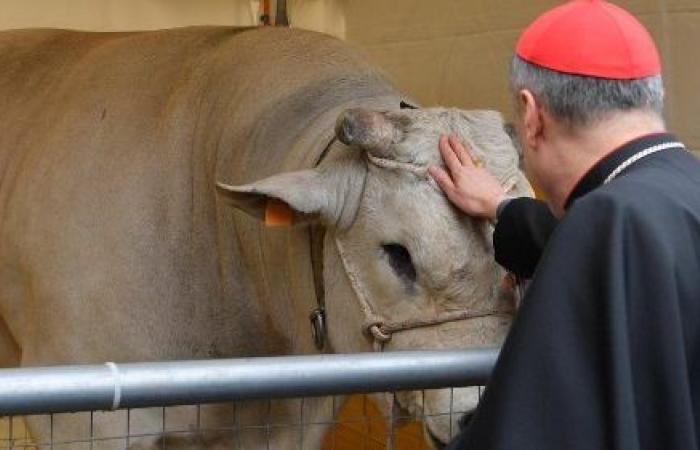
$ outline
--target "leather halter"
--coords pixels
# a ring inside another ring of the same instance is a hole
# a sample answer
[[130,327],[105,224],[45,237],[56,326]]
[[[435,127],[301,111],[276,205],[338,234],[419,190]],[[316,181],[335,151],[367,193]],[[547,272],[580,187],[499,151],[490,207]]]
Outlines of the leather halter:
[[[323,244],[325,237],[325,227],[319,224],[311,224],[308,229],[309,233],[309,246],[312,268],[313,281],[317,307],[310,313],[309,318],[311,325],[312,335],[315,345],[318,350],[323,350],[325,346],[327,331],[325,309],[325,288],[323,278]],[[317,168],[325,158],[333,145],[338,141],[337,136],[334,136],[321,153],[314,164],[314,168]]]

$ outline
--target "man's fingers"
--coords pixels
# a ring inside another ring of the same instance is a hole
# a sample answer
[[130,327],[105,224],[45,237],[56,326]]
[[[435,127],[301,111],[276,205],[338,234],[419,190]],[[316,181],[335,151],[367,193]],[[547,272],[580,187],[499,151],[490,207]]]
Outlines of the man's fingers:
[[456,135],[451,135],[448,140],[449,144],[453,151],[456,155],[461,164],[466,167],[471,167],[475,165],[472,159],[471,155]]
[[452,180],[448,174],[441,168],[436,166],[430,166],[428,171],[431,176],[437,183],[445,193],[454,189],[454,184]]
[[451,173],[454,175],[463,167],[455,152],[452,148],[448,139],[446,136],[441,136],[439,143],[440,150],[443,160]]

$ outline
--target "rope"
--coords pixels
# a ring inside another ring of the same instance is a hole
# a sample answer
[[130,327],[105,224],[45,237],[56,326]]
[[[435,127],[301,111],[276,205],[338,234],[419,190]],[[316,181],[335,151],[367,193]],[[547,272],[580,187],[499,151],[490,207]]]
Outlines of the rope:
[[427,166],[413,163],[397,161],[378,157],[372,155],[368,152],[366,154],[369,162],[379,167],[409,172],[423,177],[427,176]]
[[[369,162],[378,167],[393,170],[398,170],[411,173],[419,177],[429,179],[431,186],[442,192],[442,191],[428,174],[428,166],[407,162],[402,162],[374,156],[368,153],[366,155]],[[513,190],[517,184],[515,176],[503,183],[505,192],[507,193]]]
[[513,315],[514,309],[491,309],[479,311],[455,311],[429,318],[418,318],[397,322],[391,322],[375,312],[362,287],[357,273],[351,265],[347,257],[343,246],[340,240],[336,237],[335,242],[342,263],[356,297],[360,304],[360,308],[365,317],[364,332],[373,338],[373,347],[375,351],[382,351],[385,343],[389,341],[394,333],[411,329],[430,327],[450,322],[487,317],[498,315]]
[[345,250],[339,239],[336,237],[335,242],[342,263],[356,297],[360,304],[360,308],[365,317],[365,324],[363,328],[372,334],[378,340],[388,340],[390,336],[383,337],[383,333],[379,330],[379,326],[384,323],[383,318],[375,314],[358,280],[358,275],[347,259]]

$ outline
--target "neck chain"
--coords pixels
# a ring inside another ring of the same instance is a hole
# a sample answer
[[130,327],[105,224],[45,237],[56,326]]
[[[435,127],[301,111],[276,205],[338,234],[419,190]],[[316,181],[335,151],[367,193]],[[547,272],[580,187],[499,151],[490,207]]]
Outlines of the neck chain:
[[623,162],[613,170],[613,172],[604,180],[603,184],[609,183],[630,166],[642,159],[655,153],[665,150],[674,148],[685,149],[684,145],[678,142],[671,142],[653,146],[635,154]]

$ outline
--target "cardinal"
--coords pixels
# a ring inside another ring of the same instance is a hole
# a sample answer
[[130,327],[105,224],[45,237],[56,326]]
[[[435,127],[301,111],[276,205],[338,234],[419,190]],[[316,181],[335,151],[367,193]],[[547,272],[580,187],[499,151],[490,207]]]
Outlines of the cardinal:
[[516,127],[526,172],[547,200],[508,197],[498,182],[455,136],[442,136],[439,145],[446,167],[430,167],[430,173],[451,201],[466,214],[495,221],[494,243],[496,258],[503,266],[531,281],[476,414],[447,448],[454,450],[589,450],[593,449],[636,450],[698,450],[700,394],[700,164],[666,127],[663,118],[664,90],[660,57],[652,37],[633,15],[610,2],[599,0],[573,0],[544,13],[525,29],[516,46],[510,77],[516,108]]

